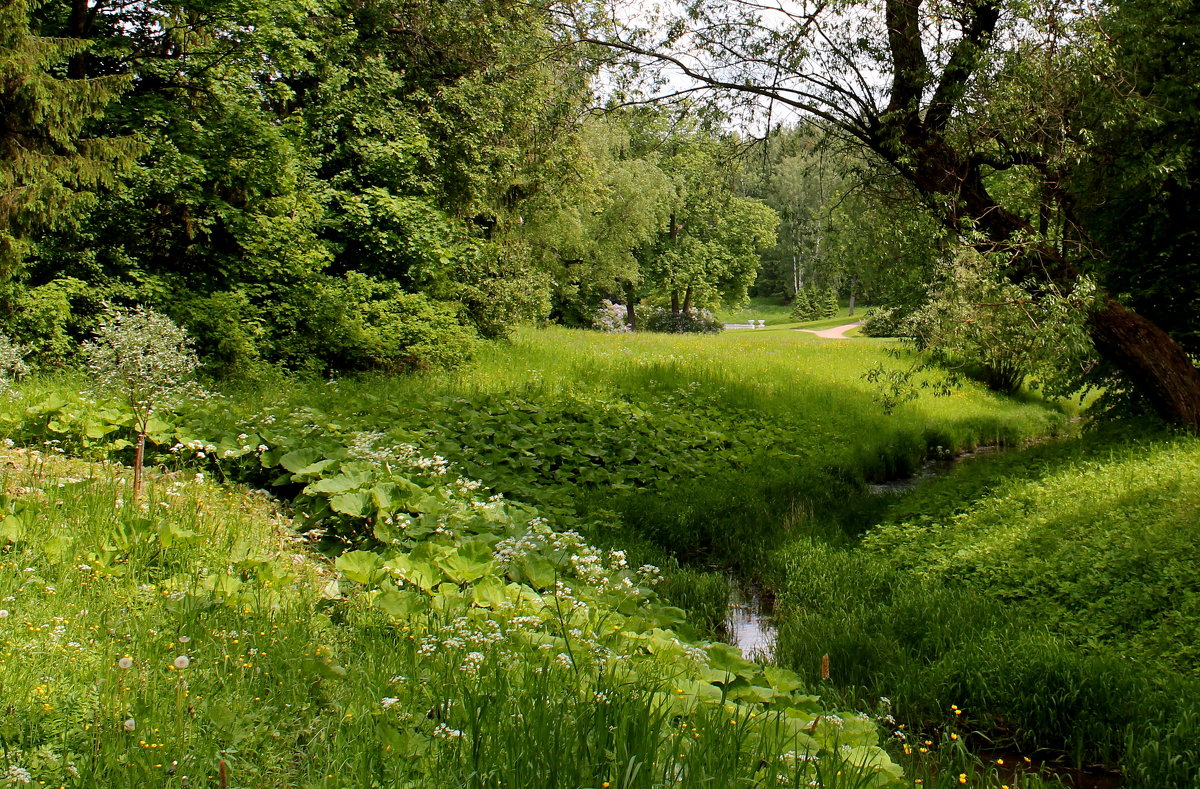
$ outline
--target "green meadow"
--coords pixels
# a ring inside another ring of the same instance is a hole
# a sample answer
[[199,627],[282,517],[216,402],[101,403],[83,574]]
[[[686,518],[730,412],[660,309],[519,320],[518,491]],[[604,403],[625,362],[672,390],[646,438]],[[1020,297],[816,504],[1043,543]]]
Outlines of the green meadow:
[[[150,484],[142,501],[131,497],[131,415],[89,396],[79,378],[27,380],[0,413],[7,440],[0,601],[1,730],[9,781],[61,786],[368,786],[657,787],[661,786],[1034,787],[1116,779],[1094,765],[1120,770],[1128,787],[1193,786],[1200,768],[1196,637],[1200,595],[1194,576],[1200,444],[1141,425],[1087,427],[1033,395],[1005,399],[971,385],[884,411],[864,371],[912,363],[885,340],[825,340],[781,326],[700,337],[526,329],[456,373],[256,383],[155,418],[149,441]],[[721,641],[731,585],[752,581],[775,595],[779,640],[772,659],[749,660]],[[985,444],[1007,450],[960,463],[914,488],[874,494],[868,484],[904,478],[933,461]]]

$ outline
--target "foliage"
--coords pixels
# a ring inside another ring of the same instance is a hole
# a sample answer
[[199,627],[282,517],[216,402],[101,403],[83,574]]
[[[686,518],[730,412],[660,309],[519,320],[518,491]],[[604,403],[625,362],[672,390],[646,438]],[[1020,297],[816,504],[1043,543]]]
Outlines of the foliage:
[[648,331],[670,333],[694,333],[713,334],[721,331],[722,325],[711,311],[704,309],[694,309],[688,312],[674,312],[668,309],[651,309],[644,314],[640,328]]
[[[876,721],[841,712],[806,734],[784,718],[811,728],[817,708],[803,686],[785,690],[790,674],[744,661],[725,647],[688,640],[688,627],[661,593],[673,586],[644,583],[632,550],[624,558],[588,546],[633,540],[633,529],[703,563],[762,559],[745,548],[750,542],[821,529],[817,521],[852,499],[855,479],[906,467],[937,444],[963,447],[1000,434],[1015,438],[1053,428],[1061,420],[1041,407],[1002,403],[982,390],[884,418],[848,371],[883,353],[868,341],[832,351],[795,332],[730,333],[705,337],[542,330],[521,332],[513,344],[488,348],[468,373],[273,385],[163,418],[151,434],[152,460],[180,470],[148,494],[147,508],[113,508],[122,483],[46,488],[57,528],[30,531],[18,509],[4,527],[16,535],[14,565],[0,564],[0,584],[22,585],[31,566],[57,595],[30,599],[59,610],[69,601],[101,618],[109,605],[123,607],[128,628],[93,635],[74,672],[58,672],[47,703],[110,672],[146,671],[145,682],[101,685],[101,719],[63,708],[65,739],[55,739],[21,703],[9,753],[65,748],[86,777],[152,773],[165,757],[242,777],[333,785],[354,781],[442,786],[482,774],[524,785],[587,785],[623,774],[632,757],[645,764],[634,786],[804,776],[816,768],[826,786],[854,780],[831,751],[814,762],[787,756],[801,733],[827,744],[879,743]],[[31,380],[0,417],[14,439],[43,448],[125,460],[130,418],[117,404],[94,403],[71,394],[71,383]],[[196,472],[268,488],[286,501],[314,546],[341,557],[333,564],[296,560],[309,549],[225,511],[227,495],[190,480]],[[35,698],[46,666],[36,661],[7,679],[19,699]],[[134,748],[122,767],[108,755],[127,753],[129,718],[139,739],[152,728],[161,749]],[[2,626],[39,618],[41,609],[13,606]],[[41,559],[59,536],[71,539],[60,562]],[[195,716],[177,701],[178,676],[183,676]],[[881,751],[855,752],[888,770]],[[22,639],[49,639],[48,631],[22,629]],[[123,654],[135,661],[129,670],[110,665]],[[187,669],[164,669],[183,653]]]
[[1079,211],[1084,228],[1106,248],[1107,258],[1096,262],[1106,282],[1128,298],[1130,305],[1170,331],[1193,354],[1198,330],[1190,317],[1195,314],[1196,228],[1188,219],[1197,208],[1197,174],[1200,170],[1196,144],[1199,128],[1194,99],[1197,70],[1194,60],[1175,56],[1200,26],[1196,7],[1169,2],[1151,2],[1110,7],[1102,22],[1103,46],[1092,71],[1103,75],[1109,89],[1099,92],[1089,85],[1081,89],[1076,111],[1092,133],[1088,154],[1072,172],[1070,189],[1079,196]]
[[[336,577],[305,562],[253,551],[262,541],[262,524],[207,533],[199,525],[201,483],[179,482],[172,489],[184,497],[150,507],[151,518],[112,505],[115,485],[82,478],[71,491],[72,509],[48,501],[64,524],[51,535],[25,528],[27,506],[16,509],[4,532],[22,565],[46,564],[13,617],[22,624],[55,594],[102,617],[109,603],[137,612],[114,667],[108,640],[122,636],[100,633],[79,674],[58,672],[53,687],[34,688],[45,668],[36,662],[8,680],[31,705],[44,697],[60,710],[55,728],[36,724],[3,729],[8,763],[43,774],[72,767],[88,782],[115,771],[152,775],[162,755],[138,751],[117,762],[125,738],[147,732],[182,765],[238,775],[319,769],[330,786],[346,779],[323,771],[333,761],[374,780],[437,785],[485,772],[498,780],[559,787],[612,776],[633,758],[648,766],[635,786],[708,784],[715,776],[821,781],[830,786],[895,786],[901,774],[879,745],[875,722],[854,714],[825,712],[790,672],[749,662],[728,645],[690,642],[680,611],[660,603],[652,590],[657,568],[632,569],[621,552],[601,552],[570,531],[555,529],[536,509],[492,495],[439,458],[380,434],[357,431],[304,406],[281,415],[270,411],[249,417],[246,434],[180,443],[177,456],[239,473],[268,473],[313,526],[361,546],[338,556]],[[99,671],[144,678],[139,684],[105,683],[91,704],[67,704]],[[8,562],[0,572],[5,591],[29,578]],[[256,744],[251,755],[232,760],[229,744]],[[60,649],[81,649],[60,639],[69,627],[52,638]],[[378,759],[374,753],[390,749],[407,758]],[[149,638],[158,632],[181,633],[177,641]],[[6,714],[33,721],[23,705]],[[290,758],[293,748],[322,761]],[[80,519],[74,507],[105,516]],[[613,726],[636,735],[612,739]],[[530,783],[531,762],[543,781]],[[25,759],[40,748],[52,757]]]
[[456,366],[467,360],[475,348],[476,338],[474,331],[458,322],[455,310],[449,305],[432,300],[421,294],[407,293],[398,283],[373,278],[356,272],[347,272],[342,278],[322,277],[288,294],[277,319],[280,325],[294,330],[285,343],[281,337],[273,351],[275,356],[298,369],[318,372],[373,369],[406,371]]
[[97,328],[95,340],[84,345],[82,349],[87,361],[87,368],[96,391],[119,399],[131,414],[137,439],[134,463],[133,497],[136,502],[141,496],[143,479],[142,472],[145,446],[152,422],[159,411],[168,411],[189,399],[201,399],[205,394],[195,382],[194,375],[199,363],[188,335],[168,318],[144,307],[138,307],[131,310],[110,309]]
[[[33,245],[23,230],[25,263],[16,295],[7,296],[6,331],[37,346],[40,363],[61,365],[88,332],[101,301],[145,304],[180,320],[194,335],[210,373],[239,376],[272,363],[305,370],[401,369],[462,362],[469,336],[505,337],[520,323],[546,317],[552,283],[520,228],[572,201],[578,108],[585,99],[588,70],[555,67],[567,55],[554,49],[544,14],[507,1],[484,8],[454,4],[249,2],[203,8],[168,0],[135,6],[102,4],[85,14],[64,1],[17,6],[34,21],[12,26],[14,37],[33,24],[45,39],[22,34],[37,50],[39,69],[64,59],[72,80],[44,79],[38,91],[82,112],[46,145],[35,129],[19,148],[76,163],[79,189],[89,190],[70,212],[63,207]],[[349,347],[304,358],[300,348],[321,349],[320,322],[303,318],[321,309],[298,303],[312,295],[346,291],[370,312],[379,313],[378,298],[363,296],[359,274],[405,295],[397,315],[369,314]],[[100,155],[120,147],[99,137],[138,134],[138,159],[117,176],[101,178]],[[80,144],[96,161],[70,155],[70,135],[96,137]],[[35,310],[13,302],[25,286],[39,294]],[[64,173],[35,175],[47,189]],[[433,349],[437,336],[446,340],[446,353]],[[54,283],[83,283],[79,293]]]
[[30,368],[26,361],[26,357],[29,352],[28,348],[14,342],[6,336],[0,334],[0,394],[6,393],[12,389],[14,383],[30,373]]
[[[1107,204],[1107,196],[1070,177],[1089,168],[1103,174],[1108,162],[1093,141],[1110,135],[1096,130],[1139,128],[1133,118],[1157,120],[1136,89],[1139,69],[1165,72],[1164,93],[1184,96],[1190,70],[1173,57],[1175,36],[1132,36],[1120,66],[1107,23],[1124,20],[1133,30],[1156,28],[1161,18],[1151,13],[1098,6],[1068,10],[1056,5],[968,2],[957,15],[896,0],[865,6],[838,4],[820,6],[805,14],[766,14],[753,5],[695,0],[605,28],[590,17],[565,19],[585,42],[606,47],[622,59],[629,79],[648,92],[670,83],[681,95],[710,90],[749,114],[782,106],[825,123],[830,134],[858,146],[867,165],[876,165],[928,219],[977,249],[1002,254],[1004,277],[1032,297],[1094,289],[1095,295],[1077,303],[1095,347],[1164,418],[1200,431],[1200,374],[1185,348],[1154,322],[1122,306],[1121,277],[1106,278],[1106,248],[1088,230],[1077,209],[1083,203]],[[1173,137],[1161,150],[1171,162],[1186,160],[1194,125],[1186,98]],[[1168,14],[1188,30],[1193,20],[1176,5]],[[1156,184],[1151,153],[1142,183]],[[1138,136],[1117,132],[1122,141]]]
[[803,287],[796,291],[793,299],[792,316],[793,320],[805,322],[831,318],[837,315],[840,309],[835,290],[831,287],[820,290],[813,288]]
[[627,323],[628,311],[623,305],[604,299],[596,310],[593,319],[593,327],[601,331],[611,333],[620,333],[632,330]]
[[791,609],[781,627],[779,659],[815,678],[822,654],[830,654],[832,681],[854,699],[885,692],[894,703],[896,716],[918,731],[919,721],[942,742],[950,725],[994,746],[1057,747],[1083,760],[1117,761],[1135,786],[1189,786],[1200,764],[1190,753],[1195,720],[1194,583],[1180,568],[1198,548],[1185,524],[1196,504],[1188,482],[1196,466],[1196,441],[1149,433],[1140,425],[960,463],[949,473],[886,503],[878,525],[852,551],[801,541],[777,555],[782,607]]
[[868,337],[895,337],[902,336],[907,329],[906,316],[899,308],[891,307],[873,307],[867,311],[860,328],[861,334]]
[[791,315],[792,319],[798,321],[809,321],[815,318],[813,307],[809,290],[806,288],[801,288],[796,290],[793,296]]
[[1083,306],[1093,297],[1094,289],[1086,280],[1072,293],[1049,292],[1040,298],[1032,298],[1027,291],[1001,279],[993,260],[964,249],[951,261],[943,265],[922,306],[906,318],[902,332],[934,362],[946,368],[964,370],[979,377],[991,388],[1012,394],[1028,381],[1061,396],[1075,393],[1085,372],[1095,365],[1084,319],[1089,310]]
[[96,391],[117,397],[131,410],[140,433],[144,433],[149,420],[160,411],[168,411],[190,398],[194,399],[202,393],[193,381],[198,362],[188,335],[168,318],[150,309],[141,306],[128,310],[111,308],[98,326],[94,340],[84,346],[88,372]]
[[87,136],[85,128],[127,85],[125,78],[109,75],[87,80],[61,78],[65,61],[81,57],[88,47],[85,42],[38,35],[33,26],[33,14],[41,3],[27,0],[9,0],[0,7],[0,200],[0,297],[10,311],[23,283],[25,258],[29,255],[35,235],[48,229],[70,224],[89,203],[88,189],[111,182],[115,174],[137,153],[138,145],[131,139],[106,139]]

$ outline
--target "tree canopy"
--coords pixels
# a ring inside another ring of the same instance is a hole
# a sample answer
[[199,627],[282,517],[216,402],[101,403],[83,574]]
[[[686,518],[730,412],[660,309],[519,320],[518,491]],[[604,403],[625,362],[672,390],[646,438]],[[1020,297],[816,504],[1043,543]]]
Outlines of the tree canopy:
[[[1108,130],[1158,124],[1147,105],[1163,110],[1169,102],[1153,95],[1154,85],[1185,84],[1188,68],[1169,55],[1171,42],[1167,36],[1122,37],[1119,30],[1145,30],[1154,13],[1083,3],[1024,4],[993,0],[963,0],[946,4],[911,0],[781,5],[693,0],[639,25],[580,24],[580,20],[622,19],[618,11],[586,17],[576,10],[562,19],[582,41],[624,54],[639,72],[669,70],[660,90],[672,94],[708,89],[725,93],[734,105],[750,112],[768,102],[823,121],[832,132],[853,142],[911,185],[927,209],[965,243],[1004,260],[1003,275],[1034,297],[1049,293],[1059,298],[1077,298],[1077,308],[1087,314],[1092,340],[1099,352],[1167,418],[1200,429],[1200,377],[1185,348],[1157,324],[1123,305],[1121,288],[1141,279],[1121,276],[1141,263],[1109,252],[1122,246],[1090,230],[1102,212],[1087,213],[1079,174],[1101,163],[1116,138]],[[1177,125],[1169,139],[1178,152],[1195,140],[1195,120],[1177,107],[1164,113]],[[1119,179],[1146,187],[1159,183],[1149,173]],[[1159,211],[1136,199],[1125,204],[1150,217]],[[1190,19],[1192,13],[1173,6],[1164,13]]]

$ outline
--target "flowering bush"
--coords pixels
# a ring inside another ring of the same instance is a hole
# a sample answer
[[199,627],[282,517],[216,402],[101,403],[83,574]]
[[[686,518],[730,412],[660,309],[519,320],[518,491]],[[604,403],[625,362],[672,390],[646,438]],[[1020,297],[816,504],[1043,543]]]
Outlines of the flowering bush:
[[593,315],[592,322],[594,328],[602,332],[615,333],[622,333],[631,331],[627,321],[628,309],[623,305],[611,302],[607,299],[603,299]]
[[137,440],[133,497],[137,499],[141,491],[144,450],[151,419],[158,410],[170,409],[186,399],[203,397],[203,392],[192,378],[199,363],[187,333],[165,316],[147,308],[139,307],[131,310],[111,309],[96,331],[96,341],[84,344],[83,349],[94,386],[98,391],[119,397],[131,409]]
[[5,335],[0,334],[0,393],[9,390],[13,382],[28,374],[30,369],[25,360],[28,349],[21,345],[14,342]]
[[722,330],[722,325],[711,311],[704,309],[695,309],[685,313],[675,313],[668,309],[659,308],[651,311],[645,317],[642,325],[649,331],[668,333],[706,333],[715,334]]

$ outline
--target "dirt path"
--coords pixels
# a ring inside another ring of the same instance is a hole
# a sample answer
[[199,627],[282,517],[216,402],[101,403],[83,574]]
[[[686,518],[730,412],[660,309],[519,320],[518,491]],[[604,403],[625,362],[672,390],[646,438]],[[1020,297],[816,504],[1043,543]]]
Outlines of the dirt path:
[[848,339],[845,335],[850,330],[860,326],[862,322],[859,321],[832,328],[821,330],[798,329],[796,330],[811,333],[819,337],[829,339]]

